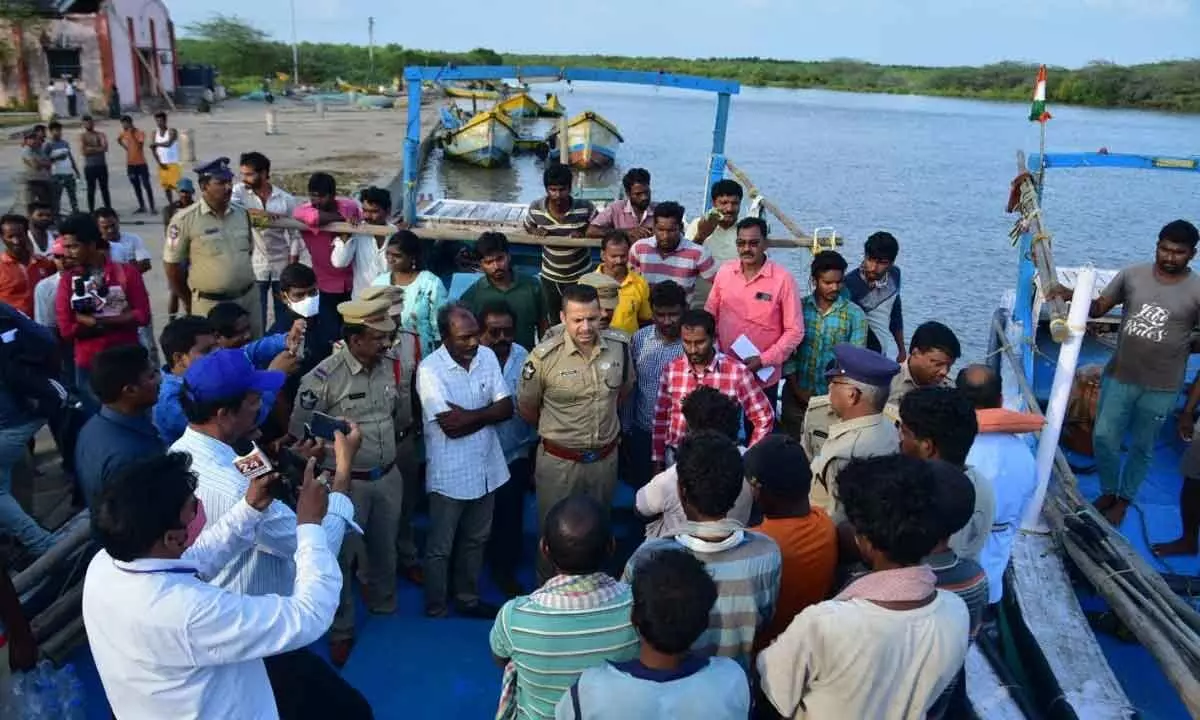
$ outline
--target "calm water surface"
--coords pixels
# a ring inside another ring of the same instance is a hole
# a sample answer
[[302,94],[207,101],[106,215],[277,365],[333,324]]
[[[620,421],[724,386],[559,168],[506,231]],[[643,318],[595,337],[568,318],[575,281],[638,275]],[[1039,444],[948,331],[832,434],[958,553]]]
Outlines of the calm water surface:
[[[810,91],[746,89],[732,100],[727,155],[774,201],[804,227],[833,226],[848,239],[843,251],[852,266],[860,259],[863,240],[874,230],[887,229],[900,239],[907,332],[928,318],[945,321],[960,334],[968,359],[983,355],[991,310],[1015,279],[1016,254],[1007,237],[1013,219],[1004,212],[1009,185],[1017,170],[1015,150],[1037,151],[1038,126],[1027,121],[1028,105],[935,98]],[[1200,177],[1187,173],[1094,170],[1050,172],[1045,197],[1046,223],[1055,236],[1056,260],[1063,265],[1092,262],[1099,267],[1118,267],[1150,258],[1157,230],[1170,219],[1196,217],[1192,211]],[[617,185],[625,167],[643,166],[652,171],[654,199],[681,201],[691,218],[701,208],[716,96],[664,89],[580,84],[573,89],[538,85],[538,92],[557,91],[571,114],[594,109],[616,124],[624,136],[616,170],[583,180],[591,185]],[[1187,155],[1197,152],[1192,140],[1200,135],[1200,118],[1156,113],[1057,107],[1047,132],[1051,151],[1091,151],[1107,146],[1111,151]],[[532,157],[517,158],[512,169],[482,170],[444,162],[435,149],[422,177],[420,192],[469,199],[527,202],[541,195],[542,162]],[[806,285],[808,253],[788,250],[771,253]],[[774,235],[784,229],[770,217]]]

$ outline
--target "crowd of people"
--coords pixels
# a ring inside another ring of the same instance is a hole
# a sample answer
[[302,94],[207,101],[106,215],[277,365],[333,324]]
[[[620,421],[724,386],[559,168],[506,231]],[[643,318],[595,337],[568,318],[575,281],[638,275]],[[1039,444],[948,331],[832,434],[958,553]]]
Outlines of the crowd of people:
[[[969,644],[1002,594],[1012,541],[1035,487],[1033,460],[1022,434],[1040,427],[1040,418],[1003,409],[1000,376],[988,365],[970,365],[953,374],[963,350],[952,328],[934,320],[905,333],[897,238],[884,231],[869,236],[855,268],[834,250],[816,253],[805,285],[767,254],[768,223],[741,213],[743,188],[729,179],[711,186],[712,210],[688,223],[678,202],[652,202],[650,172],[633,168],[624,177],[624,196],[601,211],[573,195],[570,169],[551,164],[544,173],[545,196],[530,205],[525,230],[545,238],[538,280],[517,272],[507,236],[486,231],[460,259],[482,273],[458,301],[429,265],[429,246],[415,232],[340,235],[320,229],[333,222],[381,224],[393,216],[390,193],[373,187],[349,199],[327,173],[312,174],[305,202],[272,184],[268,157],[249,151],[233,169],[225,157],[196,168],[198,183],[162,176],[179,195],[164,223],[162,256],[170,318],[154,339],[144,273],[155,272],[144,241],[123,231],[108,207],[58,218],[55,203],[39,200],[1,219],[0,314],[6,381],[0,388],[0,530],[40,555],[54,540],[11,496],[11,477],[35,433],[48,422],[89,508],[99,546],[84,583],[83,619],[109,702],[119,718],[371,716],[364,697],[305,647],[327,633],[333,666],[343,667],[368,620],[354,618],[354,587],[371,615],[395,614],[399,580],[423,587],[425,616],[488,619],[490,652],[504,670],[498,717],[514,718],[970,717],[963,668]],[[1196,249],[1196,228],[1172,223],[1160,235],[1158,264],[1124,272],[1092,308],[1097,315],[1121,303],[1142,308],[1116,355],[1121,417],[1101,415],[1096,434],[1118,443],[1127,420],[1160,412],[1142,377],[1144,355],[1178,339],[1171,323],[1195,325],[1200,280],[1179,274]],[[613,498],[620,480],[633,486],[640,545],[630,558],[615,556]],[[1111,473],[1106,511],[1130,499],[1145,469],[1132,459],[1120,483]],[[528,493],[534,493],[539,540],[531,558],[522,533]],[[1149,282],[1192,314],[1148,309]],[[479,585],[485,572],[510,599],[500,607],[485,601]],[[599,263],[584,245],[554,245],[554,237],[599,238]],[[535,559],[536,585],[523,586],[517,568]],[[277,215],[299,219],[305,230],[271,229]],[[413,532],[417,513],[429,515],[423,548]],[[1117,449],[1105,445],[1097,460],[1111,466]]]

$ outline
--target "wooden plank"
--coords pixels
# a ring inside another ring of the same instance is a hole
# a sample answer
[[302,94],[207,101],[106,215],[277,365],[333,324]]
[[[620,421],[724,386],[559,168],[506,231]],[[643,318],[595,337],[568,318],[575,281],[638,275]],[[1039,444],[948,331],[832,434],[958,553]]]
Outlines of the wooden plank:
[[965,663],[968,699],[977,716],[989,720],[1025,720],[1025,716],[1014,700],[1010,691],[1003,683],[987,659],[974,642],[968,649],[967,659]]
[[[397,232],[398,228],[393,225],[356,224],[344,222],[337,222],[324,225],[320,227],[321,231],[339,234],[356,234],[378,236],[389,236]],[[273,217],[265,224],[268,228],[304,231],[311,231],[310,227],[304,223],[293,218],[283,217]]]
[[1123,720],[1134,716],[1134,709],[1112,671],[1080,607],[1058,545],[1053,537],[1022,532],[1015,537],[1011,561],[1012,579],[1011,586],[1023,618],[1061,688],[1065,698],[1079,718]]

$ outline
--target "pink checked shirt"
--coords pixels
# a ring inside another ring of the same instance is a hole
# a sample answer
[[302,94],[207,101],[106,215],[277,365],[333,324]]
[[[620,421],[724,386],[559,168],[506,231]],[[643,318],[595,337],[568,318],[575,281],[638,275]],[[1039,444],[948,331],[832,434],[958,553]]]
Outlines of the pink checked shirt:
[[[301,231],[302,238],[312,258],[312,266],[318,281],[318,289],[325,293],[349,293],[353,290],[354,269],[352,265],[344,268],[335,267],[330,260],[336,234],[314,230]],[[361,210],[357,202],[350,198],[338,197],[336,201],[339,213],[349,222],[356,223],[361,221]],[[309,202],[305,202],[294,210],[294,217],[312,228],[318,227],[319,211]]]
[[652,433],[652,461],[664,461],[667,447],[678,447],[688,429],[682,410],[683,400],[695,389],[703,385],[714,388],[738,402],[746,416],[753,425],[753,434],[746,446],[753,445],[773,431],[775,417],[773,408],[751,373],[736,358],[717,352],[708,366],[700,374],[695,371],[685,355],[674,358],[666,366],[662,374],[654,411]]
[[794,277],[779,264],[768,259],[756,275],[747,281],[742,271],[740,261],[735,259],[724,263],[717,272],[704,308],[717,319],[717,346],[726,352],[742,333],[759,349],[764,368],[771,368],[773,374],[761,383],[765,388],[777,384],[781,378],[781,366],[805,337],[801,299]]

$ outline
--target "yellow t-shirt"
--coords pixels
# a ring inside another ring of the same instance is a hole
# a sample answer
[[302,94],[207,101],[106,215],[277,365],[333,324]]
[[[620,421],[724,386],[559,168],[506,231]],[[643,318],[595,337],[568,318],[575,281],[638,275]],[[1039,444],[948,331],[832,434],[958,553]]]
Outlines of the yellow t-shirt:
[[[642,322],[648,322],[652,317],[649,285],[642,275],[632,270],[628,270],[625,278],[621,284],[618,293],[618,304],[611,323],[611,327],[624,332],[631,336],[640,328]],[[601,272],[602,265],[597,267],[597,272]]]

